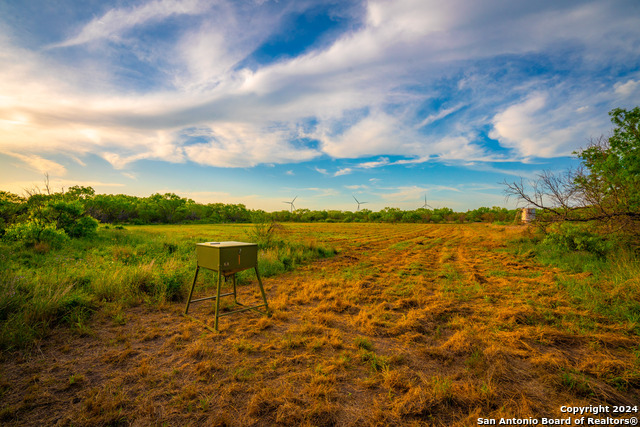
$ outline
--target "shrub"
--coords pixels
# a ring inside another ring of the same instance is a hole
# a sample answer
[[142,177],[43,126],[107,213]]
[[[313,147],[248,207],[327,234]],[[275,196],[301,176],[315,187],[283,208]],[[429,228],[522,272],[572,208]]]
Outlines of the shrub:
[[56,229],[55,225],[51,224],[45,224],[32,220],[27,222],[13,225],[6,230],[4,238],[10,241],[21,241],[27,246],[34,246],[39,243],[45,243],[54,248],[60,248],[68,239],[67,234],[62,230]]
[[70,237],[77,238],[90,236],[95,234],[99,224],[97,220],[92,217],[88,216],[83,216],[67,227],[65,229]]
[[564,252],[583,251],[591,253],[604,258],[610,251],[612,247],[611,243],[600,236],[587,230],[583,227],[568,223],[563,223],[553,227],[547,236],[543,239],[543,244]]
[[159,295],[157,296],[168,301],[182,301],[185,296],[186,286],[187,281],[185,275],[178,271],[171,273],[160,273],[160,282],[162,285],[160,289],[158,289]]

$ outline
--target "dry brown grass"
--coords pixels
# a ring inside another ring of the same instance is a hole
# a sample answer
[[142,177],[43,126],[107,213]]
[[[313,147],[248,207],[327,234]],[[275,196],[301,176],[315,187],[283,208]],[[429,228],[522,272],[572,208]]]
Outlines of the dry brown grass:
[[[338,255],[264,281],[273,316],[268,318],[252,313],[223,317],[217,335],[180,315],[184,304],[167,302],[160,305],[120,306],[98,313],[91,324],[93,334],[82,336],[61,328],[33,354],[3,354],[0,376],[1,422],[8,425],[348,425],[475,425],[477,418],[561,417],[560,405],[626,404],[640,401],[640,340],[625,327],[574,304],[557,282],[566,272],[544,268],[525,258],[518,258],[504,251],[505,241],[523,232],[521,228],[478,225],[441,225],[319,224],[287,226],[290,237],[332,244],[341,251]],[[194,317],[212,319],[211,303],[191,306]],[[239,300],[249,303],[256,298],[254,285],[239,287]],[[114,257],[130,256],[124,248],[116,250]]]

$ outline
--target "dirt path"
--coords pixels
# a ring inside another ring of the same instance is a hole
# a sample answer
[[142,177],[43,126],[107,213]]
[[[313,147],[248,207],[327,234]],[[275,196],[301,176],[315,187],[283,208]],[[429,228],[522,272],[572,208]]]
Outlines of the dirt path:
[[[183,303],[158,307],[144,304],[115,313],[105,309],[95,316],[89,335],[81,336],[64,327],[57,330],[30,355],[6,354],[2,355],[0,422],[10,425],[370,425],[374,424],[477,425],[477,418],[546,417],[566,418],[559,406],[635,404],[640,400],[638,368],[638,339],[624,327],[573,305],[562,288],[557,286],[557,276],[567,274],[544,268],[527,259],[519,259],[504,251],[505,241],[520,232],[517,228],[493,226],[334,224],[291,227],[292,238],[313,238],[337,246],[339,255],[264,281],[274,315],[270,318],[249,314],[222,317],[220,334],[212,334],[200,325],[181,316]],[[212,319],[211,303],[194,304],[191,314],[201,319]],[[239,300],[250,301],[257,297],[254,285],[241,287]]]

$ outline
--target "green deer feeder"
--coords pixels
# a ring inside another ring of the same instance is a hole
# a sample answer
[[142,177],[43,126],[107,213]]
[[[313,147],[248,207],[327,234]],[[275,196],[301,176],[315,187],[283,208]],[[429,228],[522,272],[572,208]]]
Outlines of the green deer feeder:
[[[270,314],[264,289],[258,270],[257,256],[258,252],[258,244],[232,241],[224,242],[209,242],[196,244],[197,265],[193,282],[185,309],[185,315],[187,315],[191,303],[208,300],[215,299],[215,318],[214,329],[218,332],[218,323],[219,317],[228,315],[248,310],[254,310],[266,315]],[[255,270],[256,275],[263,302],[264,303],[252,306],[246,306],[237,301],[236,286],[236,273],[252,268]],[[217,272],[217,286],[216,295],[192,300],[193,293],[200,268],[204,268]],[[220,297],[233,295],[235,305],[243,307],[235,310],[219,313]],[[232,277],[233,288],[232,292],[221,294],[222,276],[226,282],[228,278]],[[257,309],[261,307],[265,307],[264,312]]]

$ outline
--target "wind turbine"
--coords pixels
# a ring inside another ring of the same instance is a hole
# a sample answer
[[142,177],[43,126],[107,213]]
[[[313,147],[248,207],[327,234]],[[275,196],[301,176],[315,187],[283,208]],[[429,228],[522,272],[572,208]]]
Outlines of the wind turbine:
[[427,197],[425,193],[424,199],[424,203],[422,207],[421,208],[421,209],[425,209],[426,207],[430,207],[428,208],[434,209],[429,205],[428,205],[427,201]]
[[357,204],[357,211],[359,211],[360,207],[361,204],[365,204],[369,202],[361,202],[356,199],[354,195],[352,195]]
[[293,212],[295,208],[294,203],[294,202],[297,198],[299,196],[295,196],[293,200],[291,202],[285,201],[282,203],[290,204],[291,206],[291,212]]

